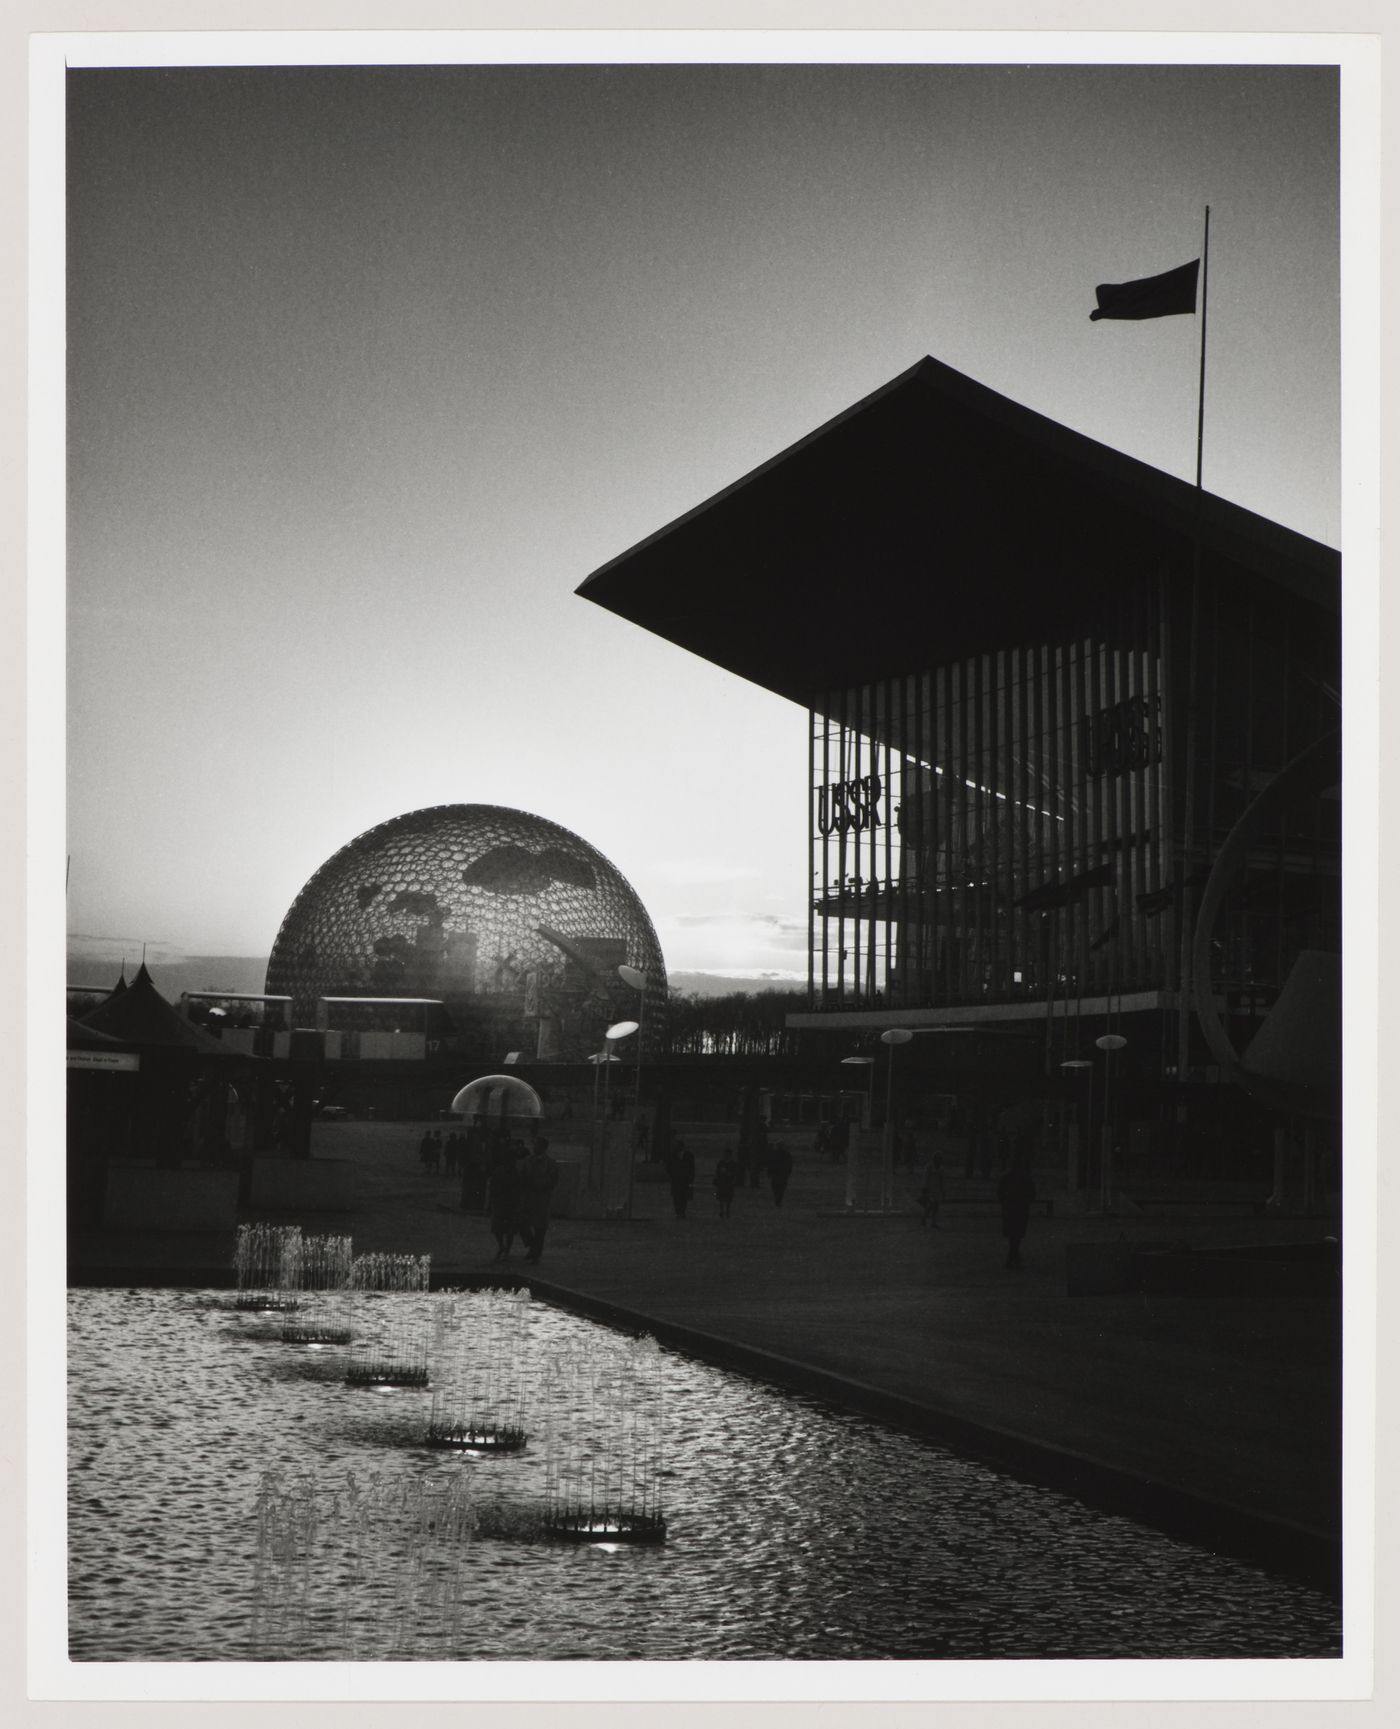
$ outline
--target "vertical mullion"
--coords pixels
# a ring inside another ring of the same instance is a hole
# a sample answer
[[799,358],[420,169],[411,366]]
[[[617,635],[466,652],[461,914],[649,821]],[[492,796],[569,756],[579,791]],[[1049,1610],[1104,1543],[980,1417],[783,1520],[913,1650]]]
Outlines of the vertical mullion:
[[971,753],[972,765],[970,774],[973,818],[971,829],[975,849],[972,881],[974,933],[971,986],[978,1001],[981,996],[981,982],[985,974],[983,951],[983,893],[985,846],[983,753],[985,732],[984,712],[985,656],[978,654],[972,661],[972,689],[973,743]]
[[[1097,990],[1103,976],[1103,950],[1089,947],[1103,929],[1103,889],[1090,889],[1085,906],[1085,966]],[[1099,772],[1088,777],[1086,803],[1089,808],[1089,856],[1092,860],[1091,870],[1103,862],[1103,761],[1099,761]],[[1087,708],[1093,719],[1103,712],[1103,649],[1097,629],[1085,645],[1085,673],[1087,677]]]
[[808,748],[809,841],[807,882],[808,948],[808,1010],[815,1009],[815,956],[816,918],[815,905],[816,851],[819,840],[817,825],[817,792],[815,780],[816,727],[816,712],[809,707]]
[[922,895],[927,914],[924,940],[928,945],[928,968],[931,982],[926,998],[932,1007],[946,996],[946,982],[942,970],[943,945],[941,939],[946,892],[946,879],[940,880],[940,861],[947,857],[947,828],[943,803],[946,775],[939,772],[939,766],[947,760],[948,732],[943,716],[948,677],[946,667],[938,667],[928,681],[928,724],[925,736],[929,787],[928,808],[930,819],[924,855],[928,865],[922,883]]
[[[826,1006],[831,983],[829,964],[831,903],[830,898],[830,863],[831,839],[829,834],[821,837],[822,910],[821,923],[822,967],[822,1007]],[[822,757],[822,787],[830,787],[831,709],[831,694],[828,690],[823,696]]]
[[1023,971],[1030,972],[1030,947],[1027,940],[1028,916],[1014,905],[1034,884],[1033,872],[1038,843],[1035,812],[1039,802],[1034,795],[1032,766],[1034,747],[1034,711],[1037,686],[1038,659],[1034,645],[1027,645],[1018,652],[1016,681],[1017,729],[1020,764],[1017,776],[1020,805],[1017,815],[1018,867],[1011,885],[1011,918],[1014,935],[1013,952],[1023,954]]
[[[894,914],[895,892],[892,823],[892,742],[896,729],[894,710],[895,681],[886,679],[886,729],[884,743],[884,771],[881,797],[876,806],[883,804],[884,895],[885,899],[885,951],[884,984],[886,1001],[892,1000],[893,973],[898,969],[892,969],[892,954],[896,921]],[[902,678],[898,684],[901,700],[905,682]],[[902,725],[898,736],[903,737]]]
[[[1039,685],[1037,710],[1040,728],[1038,755],[1041,766],[1038,803],[1048,814],[1040,819],[1041,824],[1036,879],[1039,883],[1059,879],[1060,872],[1062,797],[1063,779],[1060,766],[1060,744],[1058,732],[1058,706],[1056,700],[1057,651],[1052,643],[1044,642],[1038,648]],[[1061,968],[1060,949],[1063,921],[1061,913],[1056,911],[1048,917],[1051,945],[1049,963],[1052,985],[1057,986]]]
[[[1077,819],[1075,729],[1077,723],[1071,701],[1071,676],[1072,644],[1062,639],[1057,646],[1054,687],[1055,707],[1055,733],[1058,770],[1058,792],[1063,820],[1056,827],[1059,881],[1069,881],[1075,870],[1075,826]],[[1059,909],[1057,916],[1059,950],[1067,984],[1072,973],[1079,988],[1078,969],[1072,964],[1075,911],[1072,904]]]
[[[1158,561],[1154,673],[1157,700],[1158,758],[1155,767],[1156,884],[1162,888],[1176,884],[1170,917],[1160,914],[1157,923],[1157,963],[1160,988],[1179,993],[1182,982],[1178,974],[1182,912],[1185,902],[1185,859],[1178,867],[1178,835],[1175,810],[1177,754],[1174,734],[1177,706],[1173,682],[1176,675],[1171,604],[1171,566],[1165,556]],[[1168,1016],[1164,1015],[1163,1069],[1175,1072],[1178,1060]]]
[[[872,969],[872,987],[888,998],[888,936],[887,919],[880,918],[880,869],[881,835],[878,825],[870,822],[870,852],[872,887],[870,945],[870,962]],[[878,692],[880,726],[872,726],[870,774],[880,774],[882,762],[887,781],[889,717],[889,680],[882,680],[878,686],[872,687],[872,708]],[[886,927],[883,934],[885,950],[882,963],[877,937],[883,923]],[[886,877],[885,892],[889,891]]]
[[1135,890],[1132,902],[1136,989],[1149,988],[1152,981],[1149,961],[1147,920],[1138,905],[1137,896],[1146,892],[1149,886],[1151,831],[1149,798],[1151,745],[1153,733],[1152,706],[1150,692],[1150,619],[1148,590],[1139,571],[1134,590],[1133,657],[1135,687],[1139,697],[1142,733],[1141,758],[1135,772],[1134,826],[1140,838],[1135,844]]
[[[1145,745],[1141,789],[1141,824],[1144,835],[1142,847],[1141,892],[1161,887],[1160,850],[1157,791],[1158,771],[1156,752],[1160,735],[1155,582],[1145,574],[1142,580],[1141,620],[1142,624],[1142,680],[1144,708]],[[1159,990],[1162,982],[1159,960],[1161,913],[1139,919],[1141,987]]]
[[[907,1006],[917,1006],[920,1000],[918,980],[920,975],[915,956],[921,939],[911,920],[910,908],[911,898],[910,865],[912,856],[916,872],[918,868],[917,850],[911,853],[909,836],[920,831],[912,825],[913,815],[910,809],[910,790],[912,785],[919,799],[920,778],[917,764],[921,754],[918,750],[921,675],[912,675],[904,681],[904,751],[901,758],[899,807],[902,823],[898,836],[902,932],[901,943],[908,982],[904,992]],[[912,759],[916,766],[912,778],[908,767]]]
[[1124,599],[1124,633],[1120,650],[1125,698],[1128,703],[1132,742],[1125,785],[1125,815],[1124,894],[1121,901],[1120,918],[1125,945],[1120,951],[1120,988],[1128,981],[1135,987],[1140,974],[1137,896],[1141,889],[1141,863],[1143,854],[1141,776],[1146,714],[1143,692],[1143,673],[1139,637],[1140,596],[1136,571]]
[[[843,821],[836,826],[837,842],[837,1002],[844,1007],[846,998],[846,892],[848,853],[848,833]],[[841,782],[846,778],[847,768],[849,687],[843,687],[839,694],[839,715],[837,777]]]
[[[850,924],[852,1001],[858,1008],[861,1003],[863,980],[863,933],[860,895],[863,890],[863,861],[860,832],[852,825],[849,829],[848,863],[853,863],[853,897]],[[848,743],[850,759],[846,775],[847,782],[859,781],[864,761],[862,726],[864,710],[863,692],[858,688],[852,691],[852,712]]]
[[[1105,949],[1108,990],[1111,998],[1116,984],[1120,984],[1123,961],[1124,923],[1124,885],[1128,868],[1124,845],[1128,832],[1128,775],[1120,769],[1110,777],[1105,786],[1108,805],[1105,820],[1107,833],[1113,844],[1109,855],[1114,867],[1111,919],[1115,921],[1113,933]],[[1126,660],[1123,648],[1123,599],[1120,591],[1115,595],[1110,616],[1106,621],[1104,653],[1105,706],[1117,709],[1126,699]]]
[[948,900],[946,921],[953,962],[951,984],[960,1003],[966,1001],[967,946],[968,942],[965,889],[966,818],[963,781],[963,759],[966,753],[965,662],[950,665],[945,690],[950,750],[944,776],[948,818],[948,840],[945,870],[946,892]]
[[[1101,822],[1100,804],[1101,796],[1100,775],[1092,772],[1086,760],[1084,782],[1084,853],[1080,869],[1092,869],[1100,862],[1099,845]],[[1096,992],[1098,987],[1098,955],[1091,946],[1100,926],[1101,890],[1096,888],[1088,891],[1080,900],[1083,911],[1083,953],[1087,984]],[[1091,638],[1084,642],[1081,660],[1081,675],[1083,682],[1082,707],[1091,718],[1097,716],[1099,708],[1099,667],[1096,641]]]
[[[1018,898],[1046,880],[1046,819],[1040,813],[1047,803],[1043,785],[1046,778],[1046,645],[1039,640],[1028,648],[1025,660],[1025,801],[1027,805],[1027,841],[1025,845],[1025,874],[1018,887]],[[1021,913],[1021,938],[1030,954],[1030,920],[1036,916],[1035,934],[1045,940],[1035,943],[1042,992],[1053,988],[1054,971],[1047,944],[1052,929],[1042,914]]]
[[999,648],[983,662],[987,668],[987,789],[985,793],[987,817],[982,831],[989,837],[992,854],[985,905],[985,929],[987,933],[987,956],[982,966],[983,980],[989,977],[992,998],[996,999],[1002,988],[1001,965],[1001,796],[1001,724],[1002,654]]
[[[876,831],[867,814],[866,819],[866,877],[869,883],[869,917],[866,921],[866,997],[872,1004],[875,1000],[876,982],[880,976],[880,948],[877,943],[880,932],[880,900],[878,894],[880,855],[876,850]],[[866,739],[870,743],[865,775],[875,775],[880,757],[880,685],[869,685],[866,691]]]

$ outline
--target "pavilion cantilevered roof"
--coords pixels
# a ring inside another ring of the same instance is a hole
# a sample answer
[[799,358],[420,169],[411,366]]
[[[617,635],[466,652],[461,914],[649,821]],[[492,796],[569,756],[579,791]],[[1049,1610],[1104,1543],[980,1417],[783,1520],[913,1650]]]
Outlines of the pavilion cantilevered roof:
[[[1014,642],[1055,639],[1067,618],[1120,584],[1124,571],[1162,564],[1177,580],[1190,581],[1198,496],[1193,486],[1060,425],[927,358],[732,485],[599,569],[581,584],[577,594],[724,668],[808,707],[828,691],[906,674]],[[1208,579],[1228,568],[1334,613],[1340,606],[1340,559],[1335,550],[1207,493],[1199,507],[1204,566]]]

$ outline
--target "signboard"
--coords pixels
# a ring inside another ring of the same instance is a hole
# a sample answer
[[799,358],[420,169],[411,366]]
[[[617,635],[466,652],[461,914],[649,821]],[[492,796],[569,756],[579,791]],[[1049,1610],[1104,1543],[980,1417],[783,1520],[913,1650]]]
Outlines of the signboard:
[[136,1072],[140,1067],[139,1053],[71,1050],[67,1054],[67,1067],[79,1069]]
[[825,837],[834,833],[860,832],[880,827],[882,822],[879,806],[883,791],[881,779],[874,773],[860,778],[835,783],[819,788],[817,794],[817,829]]
[[1135,696],[1080,720],[1080,748],[1087,775],[1092,778],[1119,776],[1132,770],[1160,762],[1162,757],[1159,698],[1155,693],[1151,696]]

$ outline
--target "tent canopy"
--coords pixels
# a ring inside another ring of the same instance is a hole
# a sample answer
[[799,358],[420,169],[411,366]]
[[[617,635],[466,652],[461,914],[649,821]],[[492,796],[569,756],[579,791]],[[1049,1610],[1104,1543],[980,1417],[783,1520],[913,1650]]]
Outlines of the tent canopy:
[[184,1049],[198,1055],[256,1061],[232,1050],[184,1018],[159,994],[143,962],[127,989],[118,996],[115,992],[82,1020],[81,1026],[138,1048]]

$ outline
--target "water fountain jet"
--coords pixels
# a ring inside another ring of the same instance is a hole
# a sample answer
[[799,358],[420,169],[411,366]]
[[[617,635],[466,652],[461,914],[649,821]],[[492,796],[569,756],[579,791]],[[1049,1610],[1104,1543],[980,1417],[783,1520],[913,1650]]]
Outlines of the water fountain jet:
[[523,1360],[525,1320],[530,1300],[528,1291],[488,1290],[469,1294],[454,1292],[440,1298],[435,1311],[433,1336],[434,1392],[426,1445],[431,1448],[484,1454],[517,1452],[525,1446]]
[[422,1304],[413,1302],[413,1297],[425,1298],[429,1289],[431,1257],[389,1254],[366,1254],[353,1257],[350,1280],[352,1290],[385,1295],[389,1302],[387,1318],[381,1317],[376,1336],[357,1347],[347,1370],[347,1382],[353,1386],[372,1389],[427,1386],[429,1382],[429,1330]]
[[235,1307],[242,1311],[281,1312],[295,1310],[300,1279],[301,1229],[300,1225],[278,1225],[260,1222],[240,1225],[237,1234],[234,1260],[237,1288]]

